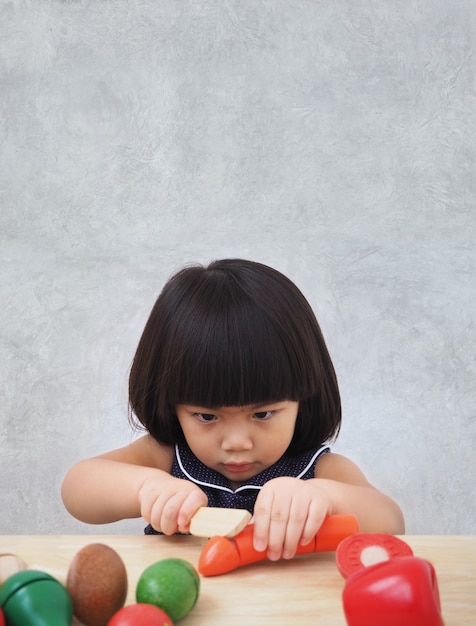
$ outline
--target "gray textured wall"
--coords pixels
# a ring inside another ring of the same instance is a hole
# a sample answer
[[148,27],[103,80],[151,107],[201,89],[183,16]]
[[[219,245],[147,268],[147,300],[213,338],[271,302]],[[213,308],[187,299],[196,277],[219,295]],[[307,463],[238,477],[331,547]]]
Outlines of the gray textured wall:
[[476,13],[474,0],[334,0],[82,1],[0,1],[0,207],[2,287],[1,294],[0,533],[142,532],[142,521],[125,522],[98,529],[77,523],[63,511],[59,493],[62,477],[72,461],[129,442],[126,389],[129,364],[147,315],[164,281],[184,263],[237,255],[268,263],[287,273],[299,285],[317,311],[340,379],[344,411],[343,430],[335,448],[359,462],[373,482],[400,501],[412,533],[475,533],[475,256]]

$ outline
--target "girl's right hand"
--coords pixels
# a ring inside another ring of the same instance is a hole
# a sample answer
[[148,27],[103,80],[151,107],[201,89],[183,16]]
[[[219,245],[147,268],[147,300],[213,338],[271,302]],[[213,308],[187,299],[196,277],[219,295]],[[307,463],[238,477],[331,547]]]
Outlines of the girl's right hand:
[[188,533],[191,519],[200,507],[207,506],[208,499],[205,493],[196,485],[189,481],[173,477],[161,472],[161,477],[149,476],[144,480],[138,494],[139,502],[142,516],[154,529],[167,535],[171,535],[177,532]]

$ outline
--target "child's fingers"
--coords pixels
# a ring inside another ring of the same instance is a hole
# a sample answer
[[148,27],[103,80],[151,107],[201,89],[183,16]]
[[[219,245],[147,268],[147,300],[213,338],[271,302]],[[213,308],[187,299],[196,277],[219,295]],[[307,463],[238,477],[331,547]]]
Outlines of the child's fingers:
[[324,520],[326,515],[326,510],[322,507],[320,503],[313,500],[311,500],[308,511],[308,514],[303,527],[301,536],[299,540],[299,545],[306,545],[313,540]]
[[159,503],[160,498],[159,494],[151,491],[142,494],[141,503],[141,516],[157,530],[161,528],[157,526],[160,522],[161,510],[161,506]]
[[300,543],[305,539],[307,544],[312,539],[312,535],[308,541],[306,532],[309,533],[312,528],[312,522],[308,522],[309,508],[309,500],[297,497],[293,499],[291,504],[287,526],[282,548],[282,557],[286,559],[293,558]]
[[193,489],[183,489],[170,496],[162,506],[160,514],[160,521],[161,531],[168,535],[172,534],[178,531],[184,533],[188,532],[190,521],[195,512],[202,506],[206,506],[207,500],[206,494],[198,488],[194,487]]
[[162,498],[159,498],[154,506],[152,525],[156,528],[154,521],[158,524],[160,531],[167,535],[174,534],[178,529],[177,519],[182,505],[182,494],[179,492],[166,499]]
[[205,493],[201,489],[196,489],[189,493],[182,503],[177,519],[178,528],[180,532],[188,534],[192,517],[196,513],[198,509],[208,504],[208,499]]
[[291,542],[294,531],[289,522],[289,511],[279,507],[271,512],[268,536],[268,553],[267,555],[270,560],[278,560],[282,554],[286,539],[289,538]]
[[322,508],[317,500],[312,498],[307,489],[296,492],[292,498],[290,504],[288,521],[282,549],[282,557],[286,559],[294,558],[299,545],[306,545],[311,542],[318,530],[324,518],[324,514]]
[[254,535],[254,545],[255,549],[262,551],[267,549],[267,557],[271,560],[276,560],[281,557],[286,538],[294,533],[299,534],[295,540],[297,545],[301,533],[293,529],[288,529],[290,513],[291,498],[285,497],[283,492],[279,495],[275,489],[269,489],[260,493],[261,498],[259,504],[255,508]]
[[274,497],[272,491],[263,489],[259,494],[254,507],[253,525],[253,545],[254,549],[260,552],[265,551],[268,546],[268,542],[270,523],[270,514],[272,507]]
[[276,560],[281,557],[289,559],[294,556],[299,545],[306,545],[312,541],[320,527],[328,510],[328,503],[326,497],[316,497],[315,486],[310,484],[285,482],[281,479],[279,486],[262,490],[256,502],[254,521],[254,548],[260,551],[267,549],[269,560]]

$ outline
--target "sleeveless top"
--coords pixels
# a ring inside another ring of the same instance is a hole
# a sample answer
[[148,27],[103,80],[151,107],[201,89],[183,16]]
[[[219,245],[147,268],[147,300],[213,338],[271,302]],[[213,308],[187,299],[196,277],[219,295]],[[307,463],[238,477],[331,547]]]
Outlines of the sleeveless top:
[[[237,508],[247,509],[253,515],[255,502],[260,490],[265,483],[274,478],[285,476],[306,480],[313,478],[316,464],[321,455],[330,452],[330,447],[326,445],[292,456],[284,455],[273,465],[253,477],[236,489],[232,489],[227,478],[205,465],[197,458],[186,444],[176,444],[175,449],[175,455],[171,475],[175,477],[188,480],[199,486],[207,494],[209,507]],[[162,534],[149,524],[144,530],[144,534]]]

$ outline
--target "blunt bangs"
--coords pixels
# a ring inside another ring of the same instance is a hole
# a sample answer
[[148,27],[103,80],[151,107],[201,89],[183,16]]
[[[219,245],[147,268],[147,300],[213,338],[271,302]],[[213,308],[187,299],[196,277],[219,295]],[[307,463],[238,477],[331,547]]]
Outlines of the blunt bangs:
[[302,391],[300,382],[293,373],[297,369],[289,357],[289,352],[271,320],[259,311],[255,303],[244,299],[240,302],[226,297],[219,301],[212,317],[209,311],[192,311],[189,320],[186,313],[180,330],[184,337],[184,345],[180,355],[169,371],[171,383],[179,383],[167,385],[170,405],[189,404],[212,408],[224,406],[241,406],[263,402],[300,399]]

